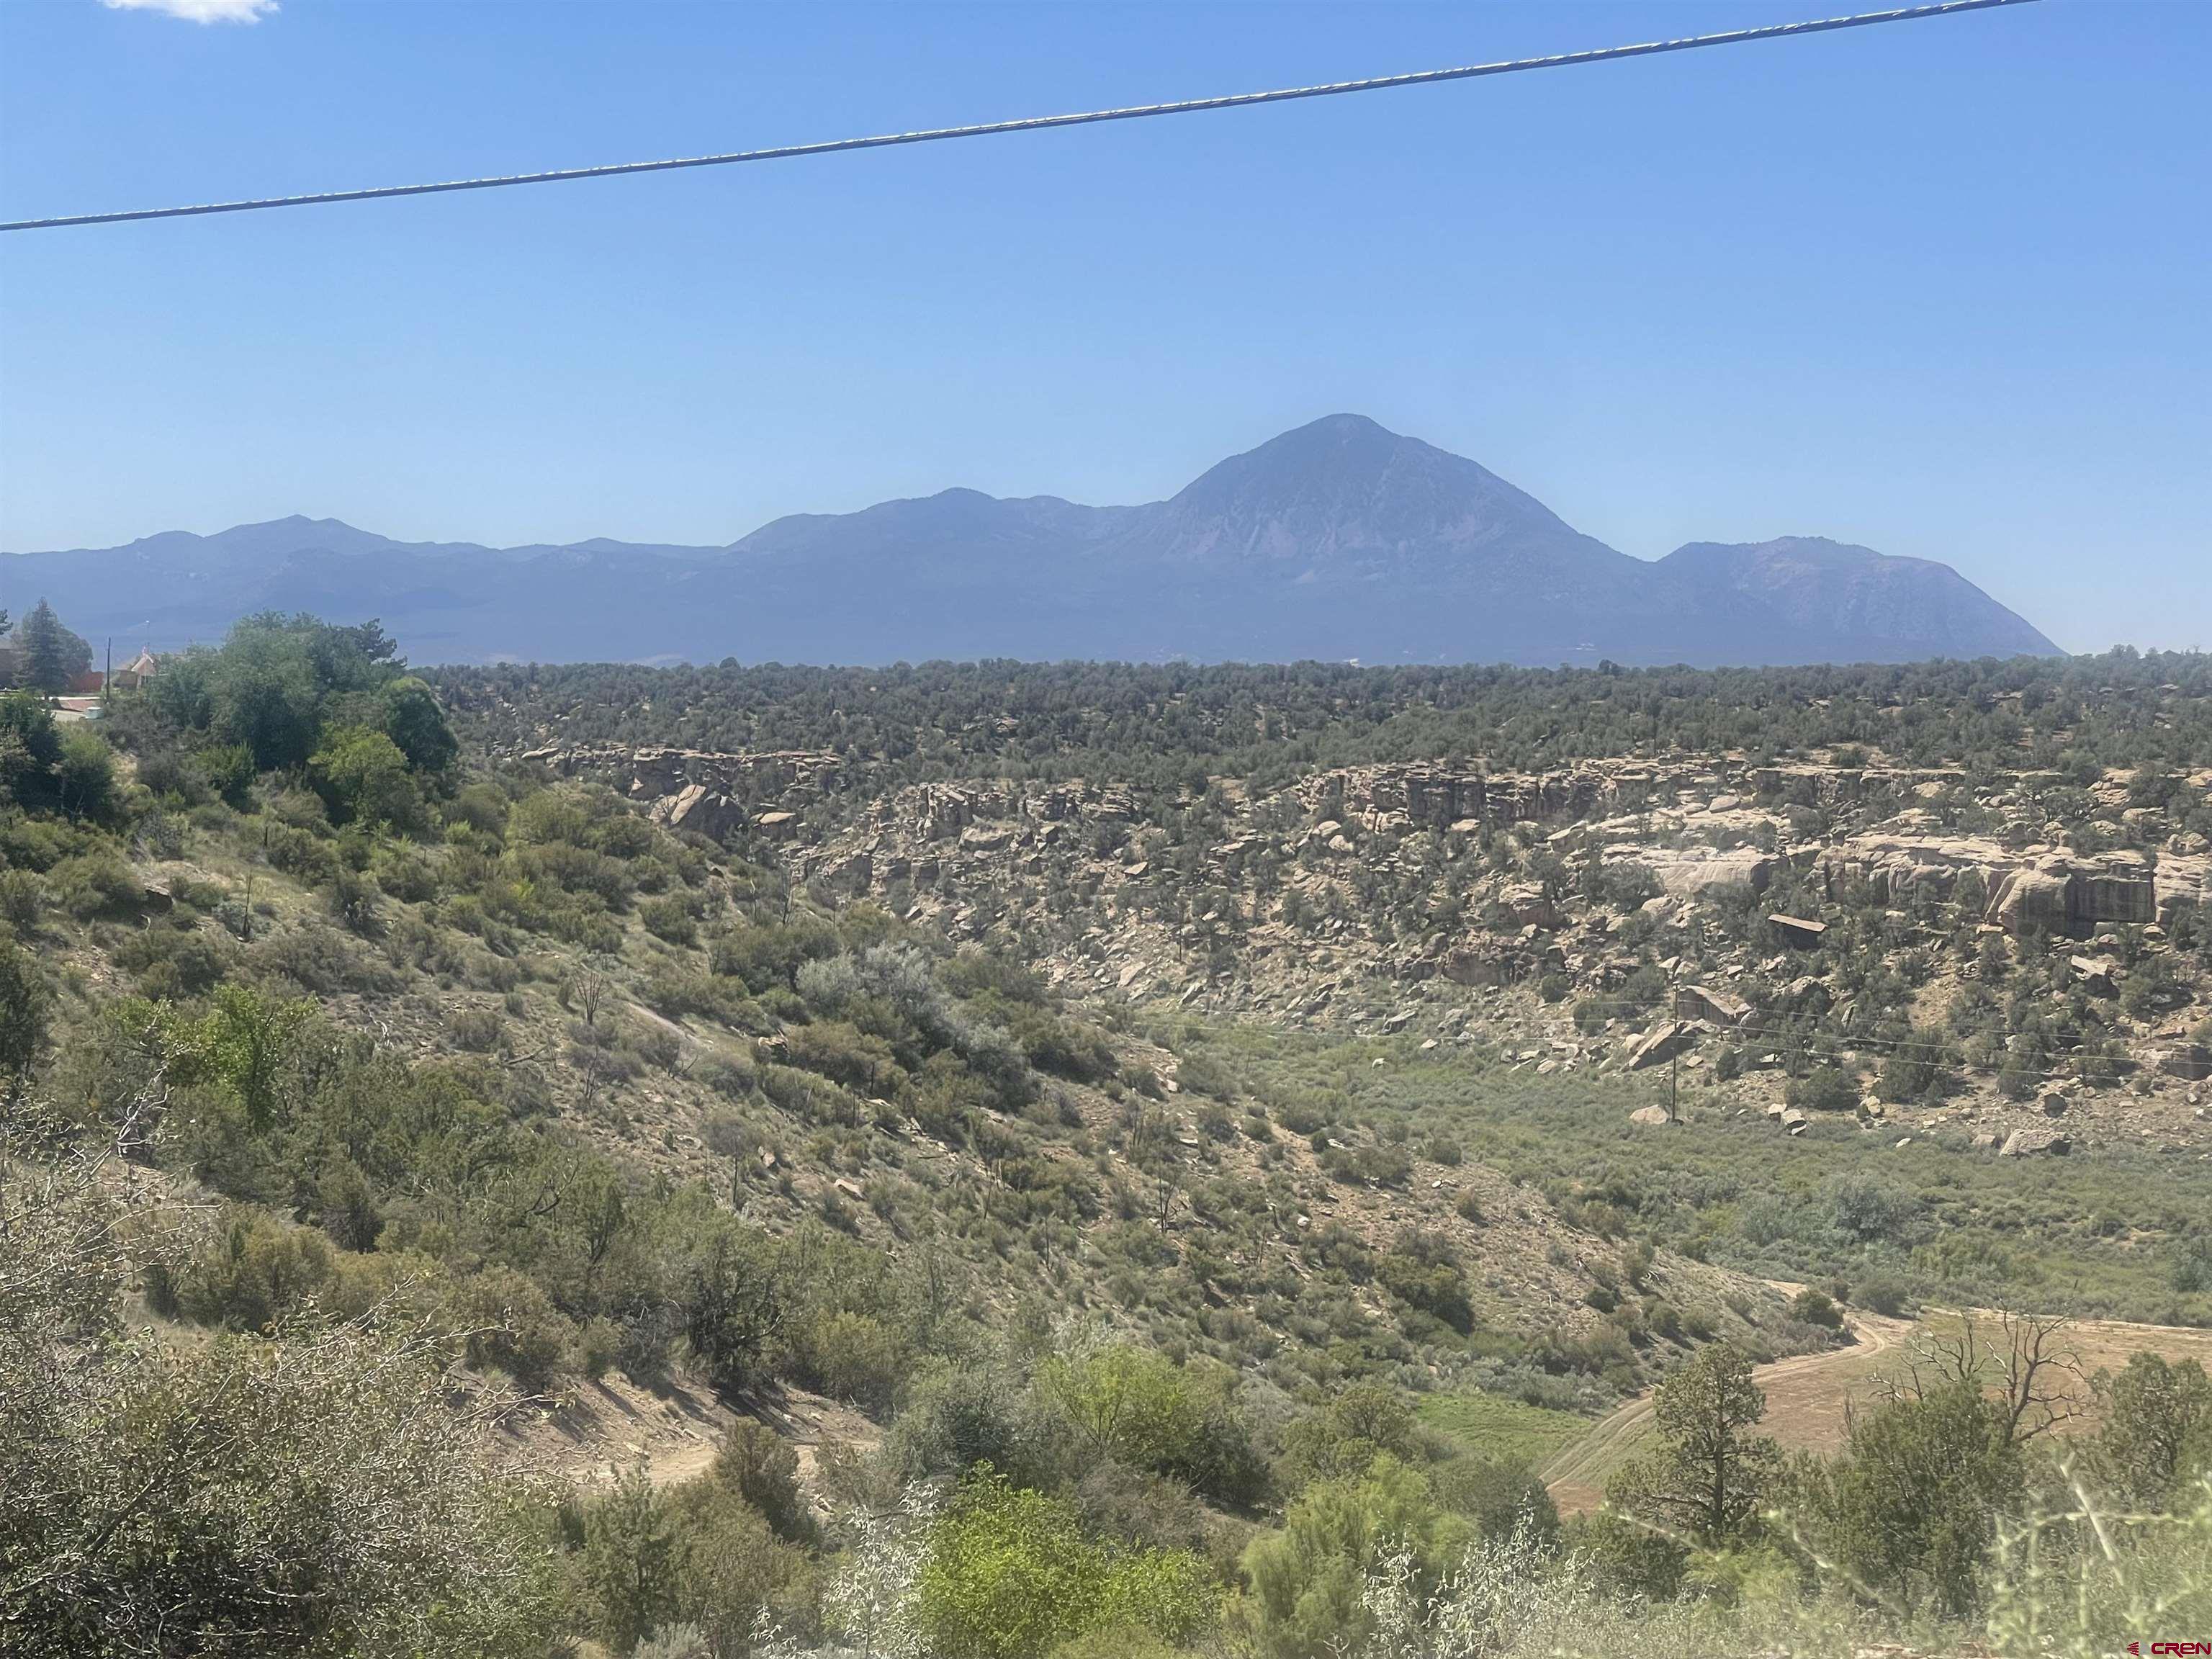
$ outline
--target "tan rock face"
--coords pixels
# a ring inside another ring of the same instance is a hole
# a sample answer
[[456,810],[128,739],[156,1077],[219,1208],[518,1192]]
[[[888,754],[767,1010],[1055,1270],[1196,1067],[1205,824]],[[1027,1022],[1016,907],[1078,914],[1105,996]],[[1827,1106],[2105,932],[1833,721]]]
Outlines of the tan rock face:
[[747,817],[744,805],[701,783],[690,783],[652,802],[648,816],[669,828],[715,838],[744,824]]
[[[2081,933],[2107,923],[2148,926],[2160,919],[2161,876],[2142,854],[2126,852],[2085,854],[2052,850],[2018,850],[1984,838],[1904,834],[1887,830],[1859,835],[1820,853],[1814,868],[1837,897],[1862,887],[1877,902],[1895,903],[1916,896],[1948,901],[1966,880],[1978,881],[1989,895],[1984,919],[2014,935],[2039,929],[2055,933]],[[2185,864],[2172,881],[2177,893],[2192,896],[2202,886],[2199,873]]]
[[1634,1070],[1664,1062],[1688,1048],[1694,1040],[1695,1032],[1686,1022],[1676,1020],[1662,1022],[1630,1043],[1625,1056],[1626,1068]]
[[1556,905],[1540,886],[1531,884],[1507,888],[1499,894],[1499,902],[1518,925],[1547,930],[1558,927],[1562,919]]
[[1756,1012],[1749,1002],[1719,988],[1698,986],[1686,986],[1676,989],[1674,1007],[1678,1019],[1705,1020],[1724,1028],[1741,1028],[1754,1023]]
[[1779,862],[1773,855],[1751,847],[1726,849],[1693,846],[1669,848],[1615,845],[1606,848],[1601,855],[1606,864],[1632,866],[1647,871],[1668,897],[1696,897],[1722,888],[1740,887],[1760,893],[1768,886]]

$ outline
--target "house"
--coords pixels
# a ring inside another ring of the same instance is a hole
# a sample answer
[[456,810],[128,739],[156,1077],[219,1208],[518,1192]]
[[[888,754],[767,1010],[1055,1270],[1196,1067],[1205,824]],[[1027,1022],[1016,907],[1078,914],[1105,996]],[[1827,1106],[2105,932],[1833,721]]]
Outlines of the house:
[[137,689],[158,674],[161,662],[149,650],[143,648],[130,662],[114,671],[112,678],[112,688],[119,690]]
[[1802,948],[1818,948],[1828,927],[1825,922],[1778,913],[1765,918],[1785,944]]
[[64,696],[77,696],[97,695],[102,690],[105,684],[105,675],[100,671],[89,670],[72,677],[64,689]]

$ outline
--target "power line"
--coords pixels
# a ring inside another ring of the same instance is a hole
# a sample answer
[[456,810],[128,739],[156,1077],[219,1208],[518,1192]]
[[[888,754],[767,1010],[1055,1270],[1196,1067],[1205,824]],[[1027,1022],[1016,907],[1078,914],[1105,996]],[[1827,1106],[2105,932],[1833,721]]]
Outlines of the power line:
[[1943,0],[1942,3],[1748,28],[1679,39],[1297,88],[784,146],[702,156],[607,165],[451,181],[358,189],[191,205],[0,222],[0,232],[58,228],[562,182],[799,157],[1202,112],[1409,87],[1907,21],[2024,3],[2032,0]]

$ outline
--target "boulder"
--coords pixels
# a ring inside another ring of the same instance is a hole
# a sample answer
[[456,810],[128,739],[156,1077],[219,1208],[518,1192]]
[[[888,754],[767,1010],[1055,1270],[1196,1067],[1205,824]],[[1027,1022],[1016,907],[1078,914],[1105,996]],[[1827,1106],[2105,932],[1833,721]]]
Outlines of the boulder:
[[1985,917],[2014,936],[2036,928],[2053,933],[2070,930],[2070,875],[2061,865],[2057,867],[2020,866],[2005,873],[1992,890]]
[[2100,855],[2079,866],[2075,873],[2070,920],[2073,925],[2092,927],[2110,923],[2143,926],[2157,921],[2156,886],[2152,868],[2142,854],[2131,852],[2113,852]]
[[2158,1070],[2163,1074],[2191,1082],[2201,1081],[2212,1076],[2212,1050],[2198,1042],[2173,1042],[2155,1053],[2154,1060]]
[[866,892],[871,885],[873,872],[872,857],[866,850],[859,850],[842,857],[826,860],[813,873],[812,878],[836,890],[855,894]]
[[671,830],[679,830],[715,839],[745,823],[746,813],[741,805],[700,783],[692,783],[653,801],[647,815]]
[[1694,1040],[1694,1027],[1680,1020],[1664,1021],[1630,1042],[1625,1056],[1626,1069],[1636,1070],[1669,1060],[1686,1049]]
[[1823,981],[1808,974],[1792,980],[1781,992],[1780,1000],[1784,1007],[1793,1012],[1818,1014],[1826,1012],[1831,1003],[1830,993]]
[[1499,902],[1516,924],[1547,930],[1556,928],[1562,920],[1556,905],[1540,886],[1529,884],[1508,888],[1499,895]]
[[2109,996],[2115,994],[2118,964],[2109,958],[2077,956],[2069,957],[2069,966],[2075,978],[2093,995]]
[[2055,1130],[2024,1127],[2012,1131],[2000,1149],[1999,1155],[2004,1157],[2016,1157],[2042,1154],[2063,1155],[2070,1150],[2071,1143],[2068,1135]]
[[1458,984],[1473,987],[1500,986],[1508,981],[1510,966],[1504,957],[1496,951],[1478,946],[1462,946],[1448,951],[1442,960],[1442,971],[1447,978]]
[[1725,991],[1702,986],[1687,986],[1676,988],[1674,1000],[1674,1011],[1678,1018],[1706,1021],[1720,1028],[1729,1029],[1743,1027],[1753,1021],[1756,1012],[1748,1002]]
[[1649,1105],[1637,1109],[1629,1115],[1629,1121],[1638,1126],[1656,1126],[1667,1124],[1673,1121],[1666,1108],[1656,1105]]
[[1651,876],[1665,895],[1673,897],[1692,897],[1726,888],[1747,889],[1754,893],[1765,890],[1778,862],[1772,855],[1750,847],[1726,849],[1701,846],[1672,848],[1617,846],[1604,849],[1605,862],[1640,867]]

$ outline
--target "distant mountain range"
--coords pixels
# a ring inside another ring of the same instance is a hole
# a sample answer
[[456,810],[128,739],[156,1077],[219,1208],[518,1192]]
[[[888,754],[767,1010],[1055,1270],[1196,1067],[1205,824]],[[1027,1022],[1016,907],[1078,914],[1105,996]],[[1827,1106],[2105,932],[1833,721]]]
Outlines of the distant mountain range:
[[1006,501],[962,489],[843,514],[786,516],[720,549],[592,541],[495,550],[471,544],[398,543],[331,520],[286,519],[204,536],[170,531],[118,548],[18,554],[0,563],[0,600],[20,612],[43,596],[87,639],[135,647],[216,641],[237,616],[270,608],[352,620],[379,617],[416,662],[721,659],[860,664],[975,658],[1287,660],[1740,665],[2059,653],[2050,639],[1946,566],[1814,538],[1686,545],[1656,562],[1632,558],[1574,530],[1540,502],[1475,463],[1342,414],[1302,427],[1213,467],[1167,501],[1095,508],[1048,496]]

